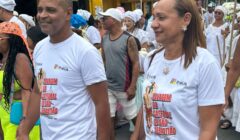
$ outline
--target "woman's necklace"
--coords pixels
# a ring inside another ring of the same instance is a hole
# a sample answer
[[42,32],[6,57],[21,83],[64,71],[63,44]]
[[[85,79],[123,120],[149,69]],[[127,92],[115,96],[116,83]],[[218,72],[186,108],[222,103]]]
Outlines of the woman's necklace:
[[[164,59],[164,65],[162,71],[162,72],[164,75],[168,75],[170,71],[169,64],[167,64],[167,63]],[[165,52],[164,55],[163,57],[165,57]]]
[[169,74],[170,70],[171,69],[167,66],[163,66],[165,67],[162,69],[163,74],[165,75]]

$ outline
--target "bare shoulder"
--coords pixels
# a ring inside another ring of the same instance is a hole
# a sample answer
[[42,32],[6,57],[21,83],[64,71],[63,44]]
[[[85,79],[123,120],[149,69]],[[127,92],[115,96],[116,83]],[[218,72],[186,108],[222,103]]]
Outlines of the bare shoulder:
[[30,64],[30,60],[31,61],[26,54],[22,53],[18,53],[16,56],[16,62],[15,63],[16,69],[24,69],[29,68]]
[[133,49],[137,51],[138,46],[137,45],[135,38],[132,36],[131,35],[128,39],[128,47],[129,49]]

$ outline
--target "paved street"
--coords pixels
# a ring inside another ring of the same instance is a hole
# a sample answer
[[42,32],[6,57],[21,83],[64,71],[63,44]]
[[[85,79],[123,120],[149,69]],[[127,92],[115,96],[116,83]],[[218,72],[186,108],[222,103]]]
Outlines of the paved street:
[[[237,132],[233,129],[235,128],[231,128],[226,130],[219,129],[218,134],[218,140],[240,140],[240,133]],[[129,128],[129,125],[127,125],[129,124],[125,125],[117,129],[116,130],[116,140],[129,140],[130,134],[129,130],[128,132]]]

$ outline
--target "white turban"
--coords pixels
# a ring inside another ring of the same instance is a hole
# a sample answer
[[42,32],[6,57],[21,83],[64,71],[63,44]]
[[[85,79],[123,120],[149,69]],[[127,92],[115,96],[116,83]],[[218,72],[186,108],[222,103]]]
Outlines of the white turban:
[[125,13],[125,9],[122,7],[118,7],[115,9],[118,9],[123,15]]
[[132,11],[128,11],[124,13],[124,18],[127,17],[131,19],[136,23],[138,20],[138,15]]
[[137,13],[137,21],[139,21],[143,15],[143,13],[141,9],[137,9],[133,11],[136,15]]
[[87,21],[88,21],[91,15],[92,14],[88,11],[82,9],[78,9],[77,12],[77,14],[81,16]]
[[215,6],[215,11],[218,10],[222,11],[224,14],[225,17],[227,14],[227,9],[222,6],[217,6],[216,8]]
[[20,14],[19,17],[23,19],[31,26],[35,26],[35,21],[34,23],[33,17],[26,14]]
[[240,12],[237,13],[237,18],[239,18],[240,16]]

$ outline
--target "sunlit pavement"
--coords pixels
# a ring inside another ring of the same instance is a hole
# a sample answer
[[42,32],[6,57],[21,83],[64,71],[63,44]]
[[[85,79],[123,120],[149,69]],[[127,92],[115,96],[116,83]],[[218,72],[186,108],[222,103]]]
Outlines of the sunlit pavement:
[[[218,140],[240,140],[240,133],[236,132],[235,129],[236,128],[231,128],[229,129],[219,129],[218,132]],[[126,124],[115,130],[116,132],[116,140],[129,140],[130,135],[131,133],[129,131],[129,126],[130,125]]]

